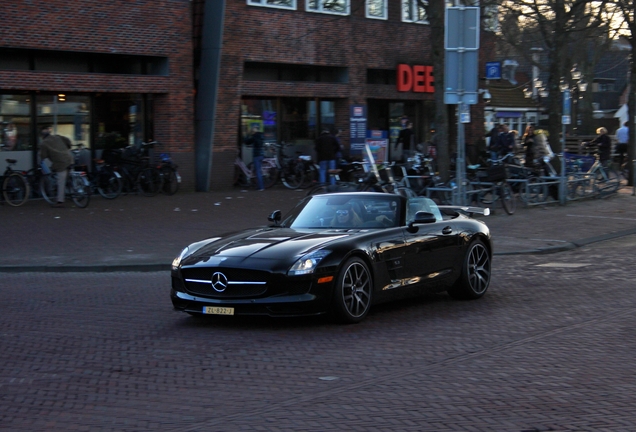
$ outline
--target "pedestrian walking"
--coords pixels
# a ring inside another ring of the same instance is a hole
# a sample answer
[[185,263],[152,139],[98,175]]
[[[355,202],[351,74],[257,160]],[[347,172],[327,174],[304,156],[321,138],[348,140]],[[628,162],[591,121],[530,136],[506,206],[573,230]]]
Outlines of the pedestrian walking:
[[623,164],[626,160],[626,156],[628,151],[629,133],[628,122],[624,122],[622,126],[616,131],[616,137],[617,143],[616,148],[616,152],[619,158],[619,169],[623,169]]
[[611,157],[611,139],[607,134],[607,130],[605,127],[601,127],[596,130],[596,133],[599,135],[594,139],[585,145],[597,144],[599,153],[599,158],[602,165],[606,166]]

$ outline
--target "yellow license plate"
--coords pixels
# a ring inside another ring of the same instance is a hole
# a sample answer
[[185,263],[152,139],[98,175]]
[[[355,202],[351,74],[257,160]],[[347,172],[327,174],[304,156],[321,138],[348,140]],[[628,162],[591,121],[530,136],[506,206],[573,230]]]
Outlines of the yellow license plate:
[[234,315],[234,308],[220,307],[203,307],[203,313],[205,314],[226,315]]

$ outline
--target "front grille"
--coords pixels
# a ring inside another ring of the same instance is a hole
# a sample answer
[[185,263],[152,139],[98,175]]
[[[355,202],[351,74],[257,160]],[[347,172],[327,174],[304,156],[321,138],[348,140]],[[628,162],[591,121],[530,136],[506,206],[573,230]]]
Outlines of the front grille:
[[[270,275],[268,272],[238,269],[214,268],[206,268],[202,269],[182,269],[182,273],[185,283],[185,291],[191,294],[215,298],[241,298],[258,296],[267,292],[268,286],[268,279]],[[214,273],[221,273],[225,278],[221,279],[225,284],[225,288],[221,290],[220,286],[218,291],[212,284]]]

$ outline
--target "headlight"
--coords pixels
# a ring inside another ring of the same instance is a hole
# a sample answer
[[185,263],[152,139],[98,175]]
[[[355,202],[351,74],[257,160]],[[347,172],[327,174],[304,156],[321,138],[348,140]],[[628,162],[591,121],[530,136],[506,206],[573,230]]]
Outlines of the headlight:
[[178,270],[181,260],[187,255],[189,251],[189,247],[185,247],[182,251],[179,255],[179,256],[174,259],[172,263],[172,270],[174,271]]
[[303,256],[292,266],[288,272],[289,275],[299,275],[310,274],[314,272],[319,262],[332,251],[326,250],[320,250],[318,251],[312,252]]

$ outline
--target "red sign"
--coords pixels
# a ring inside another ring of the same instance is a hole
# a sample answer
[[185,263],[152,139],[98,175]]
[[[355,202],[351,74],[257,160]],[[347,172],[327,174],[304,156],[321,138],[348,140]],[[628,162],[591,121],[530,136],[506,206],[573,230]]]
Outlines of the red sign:
[[408,92],[410,91],[418,93],[434,93],[434,86],[433,67],[431,66],[416,65],[412,66],[405,64],[399,64],[397,70],[397,90],[400,92]]

